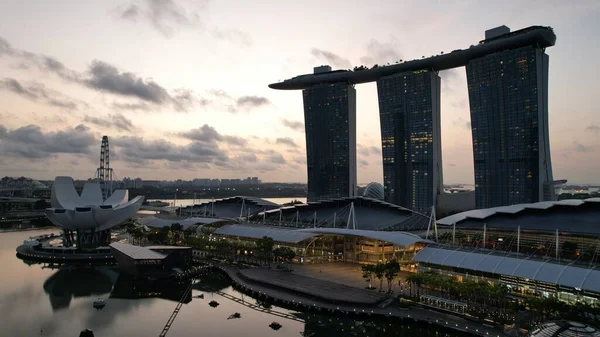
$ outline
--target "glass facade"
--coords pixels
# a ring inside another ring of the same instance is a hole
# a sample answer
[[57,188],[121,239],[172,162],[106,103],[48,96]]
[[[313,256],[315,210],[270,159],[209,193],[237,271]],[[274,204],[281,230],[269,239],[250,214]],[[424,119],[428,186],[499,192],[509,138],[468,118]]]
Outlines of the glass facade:
[[356,91],[354,87],[345,83],[319,85],[303,90],[303,97],[305,121],[307,160],[308,186],[307,202],[352,196],[356,196]]
[[473,144],[476,203],[476,208],[484,208],[549,200],[553,198],[547,186],[552,180],[548,134],[547,90],[548,58],[544,51],[530,46],[512,50],[507,50],[470,61],[466,68],[467,73]]
[[385,201],[408,208],[420,211],[427,211],[435,205],[436,197],[440,192],[442,187],[440,111],[440,78],[436,72],[423,70],[412,72],[407,72],[379,79],[377,83],[382,143]]

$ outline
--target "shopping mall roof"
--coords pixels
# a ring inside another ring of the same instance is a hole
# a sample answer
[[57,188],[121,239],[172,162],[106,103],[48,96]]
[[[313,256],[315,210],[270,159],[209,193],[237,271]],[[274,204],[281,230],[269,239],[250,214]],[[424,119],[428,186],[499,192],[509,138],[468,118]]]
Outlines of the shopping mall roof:
[[494,274],[511,276],[559,285],[564,287],[577,288],[587,291],[600,292],[600,270],[560,264],[550,261],[533,260],[526,257],[507,256],[484,250],[472,250],[452,249],[440,247],[427,246],[417,253],[412,261],[454,268],[458,268]]
[[210,224],[218,222],[229,221],[224,219],[214,218],[192,217],[188,218],[178,219],[158,218],[154,217],[142,217],[138,219],[140,223],[148,227],[156,228],[169,227],[174,223],[178,223],[182,225],[184,229],[186,229],[194,225],[203,225]]
[[216,230],[214,234],[233,236],[257,239],[265,237],[271,237],[275,242],[297,243],[312,237],[318,236],[319,235],[307,232],[303,232],[296,230],[273,227],[259,226],[228,225],[224,225]]
[[521,204],[483,209],[472,210],[456,214],[437,220],[437,225],[451,225],[456,224],[457,227],[472,228],[482,227],[484,223],[490,228],[513,230],[520,226],[522,230],[553,231],[557,229],[562,232],[590,234],[599,235],[600,231],[599,221],[600,217],[600,198],[591,198],[587,199],[575,199],[556,201],[548,201],[526,204]]
[[425,243],[433,243],[429,240],[426,240],[415,234],[404,232],[378,231],[341,228],[309,228],[305,229],[300,229],[299,231],[307,232],[324,235],[346,235],[364,237],[371,239],[388,242],[400,246],[408,246],[418,242]]
[[402,246],[407,246],[419,242],[427,243],[432,241],[423,239],[417,235],[411,233],[401,232],[374,231],[342,228],[315,228],[295,229],[275,227],[238,225],[224,225],[216,230],[214,234],[251,238],[261,238],[267,236],[278,242],[297,243],[307,239],[323,235],[337,235],[341,236],[346,235],[364,237],[387,242]]
[[159,253],[150,249],[146,247],[136,246],[128,244],[120,243],[111,243],[110,248],[116,250],[128,256],[132,259],[137,260],[152,260],[163,259],[168,255]]

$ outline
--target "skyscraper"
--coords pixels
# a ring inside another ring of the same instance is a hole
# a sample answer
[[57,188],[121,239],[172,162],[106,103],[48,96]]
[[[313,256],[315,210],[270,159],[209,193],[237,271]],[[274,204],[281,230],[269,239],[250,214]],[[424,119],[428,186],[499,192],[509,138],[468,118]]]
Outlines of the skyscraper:
[[476,208],[484,208],[515,204],[537,202],[554,198],[552,186],[553,179],[548,136],[548,56],[542,49],[532,45],[497,52],[471,61],[466,66],[471,117],[474,159]]
[[440,106],[440,78],[436,72],[425,70],[417,70],[380,78],[377,82],[381,129],[385,200],[401,206],[420,211],[426,211],[435,204],[437,195],[441,193],[443,184],[442,179],[441,149]]
[[[356,91],[353,85],[346,83],[335,83],[331,84],[320,84],[312,86],[303,90],[303,97],[305,121],[308,185],[307,201],[313,201],[352,196],[356,196]],[[315,67],[315,74],[324,71],[331,71],[330,66]]]

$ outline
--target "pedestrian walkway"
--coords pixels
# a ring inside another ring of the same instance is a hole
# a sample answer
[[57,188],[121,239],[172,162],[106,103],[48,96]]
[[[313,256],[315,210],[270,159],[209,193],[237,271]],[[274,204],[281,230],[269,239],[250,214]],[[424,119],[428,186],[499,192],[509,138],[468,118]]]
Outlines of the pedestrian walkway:
[[241,290],[252,295],[254,297],[271,299],[278,305],[285,307],[291,307],[300,310],[314,310],[349,315],[362,315],[395,317],[402,320],[410,320],[430,323],[480,336],[507,336],[501,330],[464,319],[460,317],[432,310],[416,307],[404,310],[396,307],[380,308],[376,306],[365,305],[333,304],[329,301],[313,296],[308,296],[303,294],[250,281],[241,276],[238,268],[230,265],[221,264],[215,266],[229,275],[235,285],[241,288]]

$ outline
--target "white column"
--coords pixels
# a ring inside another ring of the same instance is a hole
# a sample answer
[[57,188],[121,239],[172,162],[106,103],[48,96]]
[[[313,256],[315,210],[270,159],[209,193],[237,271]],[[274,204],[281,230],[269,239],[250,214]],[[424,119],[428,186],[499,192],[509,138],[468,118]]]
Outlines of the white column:
[[317,220],[317,213],[315,210],[314,215],[314,228],[316,228]]

